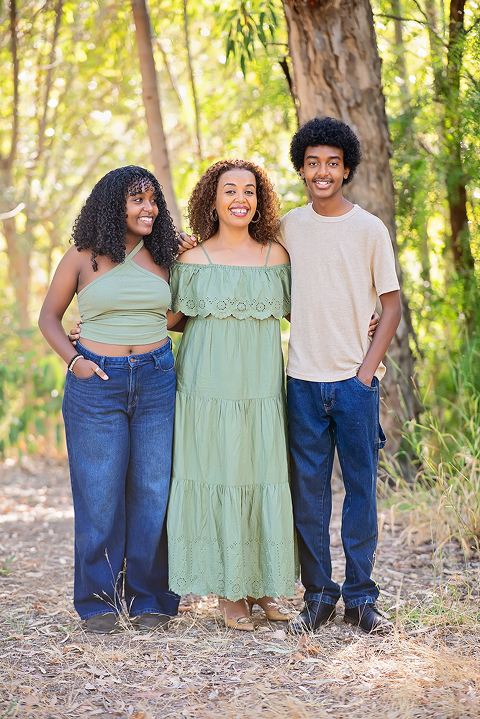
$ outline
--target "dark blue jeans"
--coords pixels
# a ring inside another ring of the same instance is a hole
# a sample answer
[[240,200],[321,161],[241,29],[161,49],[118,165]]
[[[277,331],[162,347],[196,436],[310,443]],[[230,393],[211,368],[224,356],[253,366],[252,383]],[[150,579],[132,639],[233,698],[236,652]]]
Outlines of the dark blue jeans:
[[[347,380],[330,383],[317,383],[287,377],[288,416],[291,458],[291,485],[303,583],[306,589],[305,600],[318,599],[334,605],[342,594],[346,607],[351,608],[366,603],[375,603],[379,593],[379,587],[371,578],[377,540],[376,482],[377,474],[378,450],[385,445],[385,437],[379,423],[379,383],[375,377],[370,388],[355,377]],[[338,453],[346,493],[343,506],[342,523],[342,539],[346,560],[346,578],[341,591],[339,585],[332,581],[329,526],[332,506],[331,479],[335,447]]]
[[78,352],[97,363],[109,376],[108,382],[95,375],[82,379],[67,371],[63,405],[75,516],[75,565],[74,604],[81,618],[86,619],[100,613],[121,611],[122,590],[129,613],[133,617],[145,612],[176,615],[179,598],[168,589],[167,543],[165,520],[170,481],[176,379],[170,341],[159,349],[145,354],[120,357],[98,356],[77,343]]

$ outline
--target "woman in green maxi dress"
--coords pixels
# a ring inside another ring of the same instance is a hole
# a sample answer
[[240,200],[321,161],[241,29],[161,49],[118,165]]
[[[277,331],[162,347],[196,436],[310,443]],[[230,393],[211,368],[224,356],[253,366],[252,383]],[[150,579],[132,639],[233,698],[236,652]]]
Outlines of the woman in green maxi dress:
[[172,479],[167,524],[169,543],[169,580],[171,589],[180,594],[191,592],[202,595],[212,592],[226,598],[220,605],[226,625],[248,630],[254,629],[250,616],[252,603],[257,600],[271,619],[287,619],[271,598],[293,594],[295,574],[293,517],[289,485],[283,362],[279,319],[290,311],[290,267],[286,251],[275,242],[279,203],[265,172],[249,162],[225,160],[211,167],[200,180],[189,203],[190,226],[203,242],[180,256],[171,273],[172,309],[188,317],[177,359],[177,388]]

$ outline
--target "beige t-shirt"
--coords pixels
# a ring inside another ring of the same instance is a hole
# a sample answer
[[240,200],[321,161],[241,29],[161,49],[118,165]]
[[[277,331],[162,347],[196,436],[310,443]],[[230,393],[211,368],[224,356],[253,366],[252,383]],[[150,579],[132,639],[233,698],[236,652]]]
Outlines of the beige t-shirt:
[[[291,327],[287,373],[290,377],[315,382],[331,382],[345,380],[355,376],[369,348],[368,325],[376,304],[377,296],[399,289],[391,240],[387,229],[381,220],[356,205],[347,213],[338,217],[325,217],[317,214],[311,204],[291,211],[281,219],[279,240],[290,254],[292,279]],[[380,380],[385,372],[384,365],[380,364],[375,374]]]

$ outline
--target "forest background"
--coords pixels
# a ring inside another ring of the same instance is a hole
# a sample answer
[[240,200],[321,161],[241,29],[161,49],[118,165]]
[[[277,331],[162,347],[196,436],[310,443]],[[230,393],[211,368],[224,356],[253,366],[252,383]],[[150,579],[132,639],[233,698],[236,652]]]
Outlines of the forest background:
[[[108,170],[131,163],[154,169],[165,188],[173,217],[188,230],[183,215],[191,189],[210,163],[225,157],[248,158],[265,167],[275,184],[284,212],[306,201],[303,185],[288,160],[289,141],[298,124],[318,114],[330,114],[351,123],[363,140],[364,164],[348,196],[384,219],[394,240],[404,294],[404,319],[392,345],[382,418],[390,433],[390,454],[383,456],[386,501],[411,514],[413,532],[431,534],[433,522],[439,543],[455,535],[467,552],[478,549],[480,490],[480,337],[478,333],[480,249],[480,8],[475,0],[327,0],[208,1],[158,0],[150,4],[150,28],[145,2],[126,1],[0,0],[0,454],[10,463],[27,454],[63,455],[64,447],[61,407],[64,366],[43,341],[36,326],[38,311],[58,261],[67,249],[72,223],[92,185]],[[78,316],[75,302],[65,316],[65,328],[72,327]]]

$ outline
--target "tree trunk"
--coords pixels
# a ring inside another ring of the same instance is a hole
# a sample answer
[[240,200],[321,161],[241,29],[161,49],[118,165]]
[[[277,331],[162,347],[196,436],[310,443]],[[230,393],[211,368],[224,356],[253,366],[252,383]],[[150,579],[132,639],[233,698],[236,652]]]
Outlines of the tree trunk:
[[133,13],[136,31],[136,35],[142,79],[143,100],[152,152],[152,156],[156,177],[162,186],[167,205],[173,220],[178,229],[181,229],[181,220],[175,197],[173,186],[161,112],[155,64],[153,55],[151,25],[146,0],[130,0]]
[[[371,7],[367,0],[283,0],[286,17],[296,94],[299,101],[300,122],[304,123],[313,117],[329,115],[342,120],[353,128],[361,140],[363,157],[355,179],[345,192],[348,199],[381,218],[389,230],[393,243],[399,280],[402,284],[402,273],[399,265],[396,238],[394,186],[389,161],[391,152],[384,98],[381,83],[381,63],[377,48]],[[410,315],[408,305],[402,292],[403,317],[389,350],[388,372],[382,384],[385,393],[386,407],[382,409],[382,422],[390,434],[389,453],[395,452],[399,445],[401,421],[414,417],[419,410],[411,379],[413,375],[413,358],[409,343]]]
[[395,63],[397,75],[403,82],[400,89],[402,100],[405,104],[408,100],[409,94],[407,76],[407,71],[405,55],[405,48],[403,38],[403,32],[402,21],[400,18],[402,15],[402,9],[400,0],[391,0],[390,4],[391,6],[392,14],[396,19],[394,20],[395,40],[393,48],[393,52],[395,56]]
[[430,59],[434,77],[435,101],[440,101],[444,93],[443,47],[444,48],[442,37],[437,33],[437,10],[435,0],[425,0],[425,9],[429,23],[427,27],[430,49]]
[[[18,316],[20,329],[26,331],[29,327],[29,320],[28,307],[30,283],[30,248],[16,232],[15,216],[20,205],[14,210],[5,206],[6,211],[2,213],[2,225],[7,247],[9,280],[14,292],[15,305],[14,312]],[[0,151],[0,187],[3,191],[13,185],[12,170],[17,154],[17,147],[19,131],[19,60],[17,30],[17,9],[16,0],[10,0],[10,45],[12,61],[13,79],[13,102],[11,110],[12,123],[11,142],[8,154],[4,156]]]
[[195,129],[197,145],[197,153],[200,161],[202,161],[202,145],[200,123],[200,116],[198,100],[196,88],[190,47],[188,21],[188,9],[187,0],[183,0],[184,31],[188,65],[191,88],[194,106],[195,118]]
[[465,34],[464,25],[464,12],[465,0],[451,0],[445,88],[444,135],[446,154],[446,178],[451,230],[451,247],[457,272],[464,281],[466,293],[474,282],[475,268],[469,240],[468,220],[466,202],[466,183],[461,154],[461,144],[462,140],[461,119],[458,109],[460,105],[460,76],[462,64]]
[[28,242],[22,241],[22,236],[17,235],[16,231],[14,218],[3,219],[3,231],[6,241],[7,247],[9,280],[14,292],[15,302],[15,306],[14,310],[17,316],[21,330],[28,330],[30,327],[28,308],[29,300],[30,278],[30,248]]
[[463,137],[461,125],[462,119],[459,114],[460,100],[460,81],[465,38],[464,15],[465,0],[450,0],[449,33],[445,63],[444,61],[445,46],[436,28],[437,16],[434,0],[426,0],[426,13],[429,19],[430,56],[434,75],[435,98],[441,110],[439,124],[439,129],[445,153],[445,180],[450,222],[450,235],[447,244],[451,252],[453,265],[462,283],[463,296],[460,303],[470,325],[473,321],[472,303],[475,299],[476,287],[474,259],[470,244],[470,236],[468,223],[466,181],[461,151]]

